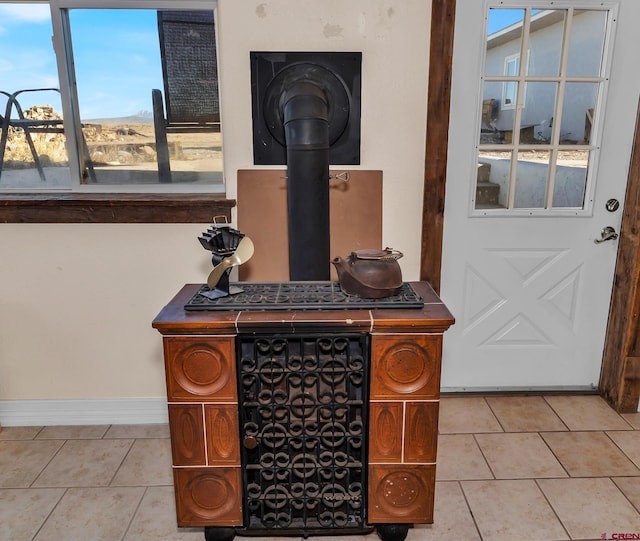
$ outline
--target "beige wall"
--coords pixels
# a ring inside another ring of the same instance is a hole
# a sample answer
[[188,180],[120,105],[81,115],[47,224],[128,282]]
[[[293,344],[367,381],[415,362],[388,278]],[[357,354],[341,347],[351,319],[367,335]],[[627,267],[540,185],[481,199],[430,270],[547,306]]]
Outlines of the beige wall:
[[[110,224],[0,224],[1,265],[0,273],[0,400],[151,397],[164,396],[161,336],[149,326],[155,315],[185,282],[204,282],[211,264],[207,253],[201,248],[196,238],[206,225]],[[406,253],[401,261],[405,280],[418,278],[425,128],[427,69],[430,5],[422,0],[278,0],[256,1],[218,0],[219,55],[224,131],[224,156],[228,197],[236,198],[236,171],[252,166],[249,50],[308,50],[363,51],[361,169],[383,170],[383,242]]]

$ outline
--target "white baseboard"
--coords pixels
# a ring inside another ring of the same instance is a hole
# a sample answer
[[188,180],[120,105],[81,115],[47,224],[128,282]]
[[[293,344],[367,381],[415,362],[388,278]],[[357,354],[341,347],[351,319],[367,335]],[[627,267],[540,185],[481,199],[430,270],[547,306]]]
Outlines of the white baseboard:
[[597,392],[597,388],[590,385],[576,385],[574,386],[567,385],[563,386],[549,386],[527,387],[510,387],[506,386],[496,387],[441,387],[441,393],[446,394],[483,393],[489,394],[494,393],[538,393],[542,394],[547,393],[569,393],[582,394],[586,393],[591,394]]
[[89,399],[56,400],[0,400],[0,426],[33,426],[78,425],[131,424],[147,424],[168,423],[167,404],[166,398],[156,398]]

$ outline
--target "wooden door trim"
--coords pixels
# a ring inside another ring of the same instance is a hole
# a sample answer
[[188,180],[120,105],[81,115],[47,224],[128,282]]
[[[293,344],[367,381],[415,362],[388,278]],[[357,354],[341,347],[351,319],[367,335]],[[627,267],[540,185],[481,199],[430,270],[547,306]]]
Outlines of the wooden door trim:
[[631,159],[620,236],[605,348],[600,381],[600,393],[618,412],[629,413],[638,411],[638,404],[640,397],[640,213],[640,112],[636,121],[636,128]]
[[449,118],[451,87],[453,44],[456,0],[432,0],[428,86],[424,184],[420,268],[420,279],[429,282],[438,294],[440,289],[444,208],[448,144]]
[[[636,412],[640,396],[640,114],[637,123],[628,181],[615,275],[599,389],[602,396],[619,412]],[[425,159],[420,267],[420,279],[430,282],[436,292],[440,292],[443,229],[452,69],[452,61],[456,0],[432,0]]]

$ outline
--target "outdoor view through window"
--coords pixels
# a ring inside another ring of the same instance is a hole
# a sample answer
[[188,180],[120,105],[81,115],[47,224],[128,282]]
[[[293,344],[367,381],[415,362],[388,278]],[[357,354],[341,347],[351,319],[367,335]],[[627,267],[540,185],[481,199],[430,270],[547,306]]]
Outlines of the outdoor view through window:
[[596,129],[597,115],[605,81],[603,59],[607,29],[608,11],[567,9],[541,10],[491,8],[488,14],[485,66],[478,147],[477,180],[473,207],[488,216],[519,209],[534,212],[554,210],[582,209],[587,206],[590,189],[590,175],[597,153]]
[[[53,2],[53,17],[50,5],[21,2],[4,3],[0,0],[0,119],[3,128],[0,143],[0,190],[96,188],[117,191],[136,189],[144,191],[223,190],[222,157],[218,94],[218,81],[213,3],[204,4],[210,9],[160,11],[148,8],[153,2],[144,2],[145,9],[88,9],[75,0],[73,9],[65,7],[65,0]],[[135,7],[136,0],[126,5]]]

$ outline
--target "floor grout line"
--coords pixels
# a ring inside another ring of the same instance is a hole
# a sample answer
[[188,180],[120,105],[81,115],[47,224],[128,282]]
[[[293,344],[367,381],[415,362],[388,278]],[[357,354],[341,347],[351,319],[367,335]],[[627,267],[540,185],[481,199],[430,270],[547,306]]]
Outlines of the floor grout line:
[[37,530],[32,537],[31,540],[32,541],[36,538],[54,512],[56,508],[60,505],[60,503],[67,493],[70,488],[64,488],[62,493],[55,504],[47,515],[42,522]]

